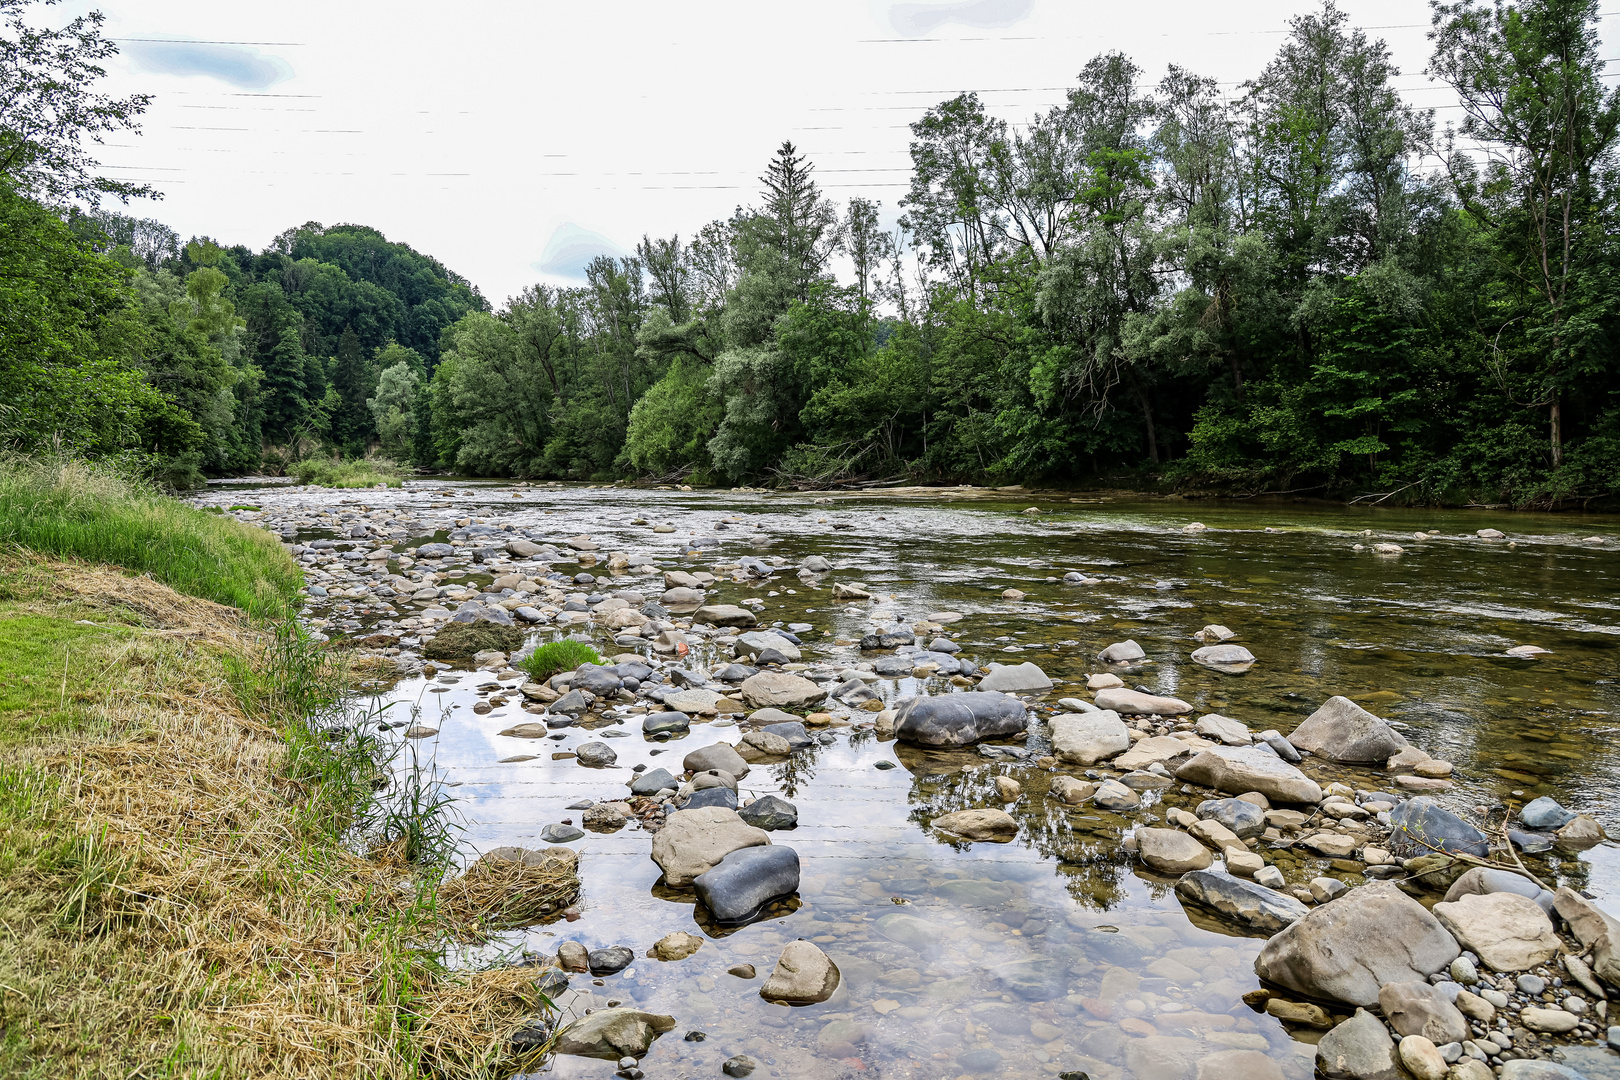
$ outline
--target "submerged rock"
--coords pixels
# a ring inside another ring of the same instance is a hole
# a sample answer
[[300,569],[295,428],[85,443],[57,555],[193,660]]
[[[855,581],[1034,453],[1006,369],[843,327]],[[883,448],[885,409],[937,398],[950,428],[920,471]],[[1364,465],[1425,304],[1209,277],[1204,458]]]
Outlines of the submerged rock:
[[977,841],[1007,842],[1015,838],[1018,828],[1017,821],[1009,814],[999,809],[969,809],[946,814],[932,819],[930,826],[966,839]]
[[1398,804],[1390,813],[1392,831],[1387,850],[1402,859],[1438,852],[1449,854],[1465,854],[1483,858],[1488,852],[1489,840],[1481,831],[1426,796],[1418,796]]
[[557,1036],[556,1052],[561,1054],[613,1059],[629,1056],[638,1058],[646,1054],[657,1036],[674,1029],[675,1021],[672,1016],[650,1013],[628,1008],[607,1008],[593,1011],[572,1023]]
[[1217,870],[1201,869],[1184,874],[1176,884],[1176,893],[1182,900],[1211,910],[1225,919],[1261,933],[1276,933],[1308,914],[1308,909],[1297,899],[1259,884]]
[[900,741],[927,747],[947,747],[968,745],[986,739],[1007,736],[1024,730],[1028,720],[1027,710],[1021,702],[1005,694],[981,691],[913,698],[902,701],[895,717],[895,735]]

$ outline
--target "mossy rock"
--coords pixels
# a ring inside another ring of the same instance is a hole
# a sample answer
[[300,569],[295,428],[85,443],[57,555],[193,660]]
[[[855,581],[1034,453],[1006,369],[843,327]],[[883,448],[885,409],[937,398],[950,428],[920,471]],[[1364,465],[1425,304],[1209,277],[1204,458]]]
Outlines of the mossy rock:
[[511,653],[523,645],[523,633],[516,628],[488,622],[450,623],[442,629],[423,647],[424,658],[437,660],[468,657],[482,651],[498,651]]

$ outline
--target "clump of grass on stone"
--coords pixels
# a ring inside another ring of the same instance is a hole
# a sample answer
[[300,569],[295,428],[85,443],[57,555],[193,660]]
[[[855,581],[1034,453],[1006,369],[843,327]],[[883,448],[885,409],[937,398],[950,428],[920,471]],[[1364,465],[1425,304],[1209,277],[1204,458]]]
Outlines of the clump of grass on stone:
[[572,639],[564,638],[539,647],[527,657],[519,662],[519,666],[535,680],[542,681],[564,671],[571,671],[586,663],[600,664],[603,658],[591,645]]
[[512,652],[522,647],[524,634],[516,628],[487,622],[457,623],[452,622],[439,631],[423,648],[424,658],[436,660],[449,660],[473,656],[482,651]]

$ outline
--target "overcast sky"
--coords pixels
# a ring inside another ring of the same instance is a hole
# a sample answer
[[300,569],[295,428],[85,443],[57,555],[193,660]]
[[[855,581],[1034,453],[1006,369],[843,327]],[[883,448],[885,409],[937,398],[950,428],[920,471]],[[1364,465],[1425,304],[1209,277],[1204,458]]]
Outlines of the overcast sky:
[[[116,137],[101,155],[111,174],[153,182],[166,196],[132,211],[159,218],[180,231],[261,248],[280,231],[306,221],[364,223],[433,256],[470,279],[495,305],[536,279],[564,283],[597,252],[627,253],[643,233],[683,235],[753,199],[766,161],[786,137],[813,160],[823,189],[840,201],[856,193],[881,200],[891,218],[908,182],[907,124],[930,105],[963,90],[979,90],[993,113],[1016,123],[1057,103],[1084,61],[1102,50],[1124,50],[1156,81],[1171,61],[1234,86],[1257,72],[1282,41],[1288,17],[1317,7],[1302,0],[1086,2],[1059,0],[971,0],[938,4],[827,0],[805,5],[761,2],[574,2],[486,0],[458,3],[283,0],[276,4],[222,4],[215,0],[113,0],[46,9],[57,17],[100,6],[124,53],[110,67],[109,90],[156,94],[140,138]],[[1428,6],[1412,0],[1345,0],[1352,21],[1387,40],[1403,75],[1397,83],[1415,105],[1443,107],[1452,99],[1426,78]]]

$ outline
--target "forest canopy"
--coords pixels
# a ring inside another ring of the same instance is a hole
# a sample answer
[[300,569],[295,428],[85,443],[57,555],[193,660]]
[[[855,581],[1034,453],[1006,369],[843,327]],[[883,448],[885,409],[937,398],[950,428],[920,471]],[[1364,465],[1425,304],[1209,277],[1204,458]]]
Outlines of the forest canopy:
[[[1557,505],[1620,494],[1616,204],[1620,92],[1603,85],[1595,1],[1433,3],[1429,73],[1458,94],[1461,120],[1447,125],[1402,100],[1386,43],[1354,27],[1334,3],[1290,21],[1278,53],[1235,92],[1186,67],[1151,73],[1112,51],[1084,63],[1060,105],[1012,126],[967,92],[924,110],[911,126],[909,191],[889,210],[864,197],[837,204],[818,187],[814,164],[789,141],[765,165],[754,201],[688,235],[644,236],[631,258],[596,257],[573,287],[533,284],[495,310],[464,277],[363,224],[298,225],[258,250],[176,232],[111,202],[151,193],[99,179],[85,141],[135,126],[147,99],[107,100],[92,89],[111,47],[90,15],[46,42],[19,21],[22,0],[0,0],[8,22],[0,156],[0,437],[16,448],[131,456],[171,487],[287,465],[311,454],[385,457],[424,468],[516,477],[819,485],[870,480],[1033,482]],[[54,81],[38,77],[51,57],[66,67]]]

